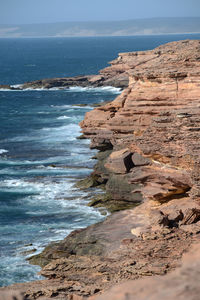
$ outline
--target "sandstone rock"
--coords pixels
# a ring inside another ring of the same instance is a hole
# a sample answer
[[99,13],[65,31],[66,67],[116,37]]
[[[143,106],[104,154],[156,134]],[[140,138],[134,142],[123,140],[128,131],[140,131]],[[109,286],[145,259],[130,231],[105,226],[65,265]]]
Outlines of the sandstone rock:
[[[129,75],[129,86],[111,103],[88,113],[81,125],[84,134],[90,138],[92,147],[98,148],[98,143],[103,147],[103,141],[110,142],[115,149],[126,146],[135,156],[140,155],[153,163],[156,170],[154,174],[149,174],[149,183],[140,188],[144,198],[154,198],[161,202],[178,197],[182,197],[189,192],[193,196],[198,197],[200,189],[198,185],[199,179],[199,169],[200,163],[198,153],[199,149],[198,112],[200,72],[199,60],[200,50],[199,41],[191,41],[187,40],[163,45],[151,51],[120,54],[120,58],[113,62],[111,68],[115,69],[116,73],[124,68]],[[137,173],[141,172],[144,167],[135,158]],[[181,176],[185,176],[182,182]]]
[[116,151],[111,153],[107,160],[105,164],[105,167],[110,171],[114,173],[121,174],[123,174],[129,172],[132,167],[134,166],[132,160],[132,153],[127,149],[121,149],[123,150]]
[[189,176],[185,171],[176,169],[171,167],[167,166],[162,167],[161,165],[153,164],[150,166],[146,166],[138,168],[134,168],[131,173],[129,182],[133,184],[138,183],[143,184],[140,186],[140,190],[143,195],[144,199],[152,199],[162,203],[166,202],[174,198],[182,197],[189,192],[191,183]]
[[126,175],[118,174],[110,174],[106,186],[106,191],[110,194],[112,195],[112,199],[117,200],[125,201],[127,202],[131,202],[137,204],[141,203],[143,198],[139,189],[139,185],[137,183],[133,184],[130,184],[130,174],[124,174]]
[[198,223],[187,225],[181,225],[180,228],[185,231],[191,234],[196,234],[200,233],[200,224],[198,221]]
[[[65,256],[51,256],[49,263],[42,269],[41,274],[49,279],[35,282],[15,285],[8,288],[13,290],[20,288],[25,294],[28,299],[43,299],[44,297],[48,299],[70,299],[76,295],[86,297],[107,289],[117,283],[132,279],[136,280],[143,277],[157,275],[163,275],[177,266],[183,253],[187,251],[192,243],[198,239],[198,235],[188,233],[178,228],[170,229],[164,228],[160,231],[154,232],[150,230],[145,231],[151,223],[151,219],[146,215],[147,207],[145,203],[135,209],[117,213],[112,215],[101,224],[97,224],[84,230],[75,232],[58,246],[57,250],[63,248],[65,243],[65,250],[67,254],[67,247],[76,250],[76,254]],[[131,229],[140,227],[143,232],[142,237],[134,237],[131,233]],[[101,252],[96,255],[95,248],[95,241],[100,240],[103,246]],[[50,248],[42,256],[48,255],[56,249]]]
[[3,89],[12,89],[10,85],[0,85],[0,90]]
[[185,215],[181,223],[183,225],[189,225],[194,223],[198,223],[196,222],[200,221],[200,209],[194,208],[190,209],[188,209],[185,213]]
[[132,161],[135,167],[136,166],[141,166],[148,165],[150,164],[150,160],[149,159],[142,156],[138,153],[134,153],[132,156]]
[[25,298],[22,293],[21,293],[18,291],[0,291],[0,300],[25,300]]
[[183,300],[187,299],[191,300],[195,300],[199,299],[200,288],[199,283],[199,260],[199,249],[200,245],[198,244],[193,247],[189,253],[185,255],[181,267],[172,273],[166,276],[158,276],[153,278],[143,279],[135,281],[131,281],[114,287],[109,291],[97,297],[92,298],[98,300],[124,300],[128,299],[133,300],[147,300],[145,299],[158,300],[162,299],[165,300],[170,300],[174,299],[179,300]]

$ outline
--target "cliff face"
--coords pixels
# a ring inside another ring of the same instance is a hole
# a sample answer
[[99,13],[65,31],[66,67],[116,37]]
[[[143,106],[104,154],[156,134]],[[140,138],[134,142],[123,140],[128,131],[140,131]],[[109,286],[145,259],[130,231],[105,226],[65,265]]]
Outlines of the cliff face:
[[[131,186],[137,184],[137,189],[132,188],[132,193],[141,193],[144,200],[152,199],[162,203],[178,197],[191,197],[198,200],[200,189],[199,182],[199,149],[200,145],[199,138],[200,127],[199,123],[200,103],[200,41],[188,41],[175,42],[161,46],[151,51],[128,53],[120,54],[116,64],[116,73],[121,67],[125,68],[129,75],[129,86],[113,102],[87,113],[85,118],[81,125],[84,135],[91,138],[91,148],[104,149],[108,148],[113,150],[105,165],[111,174],[108,178],[108,186],[112,174],[128,174],[128,181]],[[122,154],[123,150],[130,153],[126,165]],[[117,169],[116,162],[121,166]]]

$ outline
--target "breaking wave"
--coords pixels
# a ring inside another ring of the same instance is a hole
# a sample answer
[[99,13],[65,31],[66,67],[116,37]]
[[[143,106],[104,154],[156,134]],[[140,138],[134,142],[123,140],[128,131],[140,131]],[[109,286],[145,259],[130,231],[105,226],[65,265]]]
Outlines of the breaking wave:
[[119,94],[123,91],[121,90],[123,89],[110,86],[100,87],[82,87],[78,86],[70,87],[58,87],[46,88],[40,87],[42,88],[31,88],[33,87],[25,88],[23,90],[23,84],[19,84],[15,85],[10,85],[12,86],[10,87],[14,89],[1,88],[0,87],[0,91],[58,91],[60,90],[68,92],[79,93],[85,92],[92,93],[104,93]]

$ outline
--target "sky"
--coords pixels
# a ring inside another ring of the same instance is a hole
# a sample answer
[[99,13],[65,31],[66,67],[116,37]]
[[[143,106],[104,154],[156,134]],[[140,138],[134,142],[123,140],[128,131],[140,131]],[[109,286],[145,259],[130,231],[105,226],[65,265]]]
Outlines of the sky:
[[200,0],[0,0],[0,24],[24,24],[47,23],[75,21],[104,21],[123,20],[143,18],[168,17],[200,17]]

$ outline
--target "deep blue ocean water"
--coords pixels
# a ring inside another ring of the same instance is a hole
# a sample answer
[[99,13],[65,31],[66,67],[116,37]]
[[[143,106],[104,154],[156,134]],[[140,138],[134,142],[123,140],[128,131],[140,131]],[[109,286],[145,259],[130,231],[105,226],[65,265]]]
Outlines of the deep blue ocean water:
[[[89,141],[77,139],[80,134],[79,122],[84,118],[84,114],[92,108],[92,103],[114,99],[120,90],[110,88],[85,89],[77,87],[69,90],[0,91],[0,212],[0,286],[21,282],[33,280],[40,278],[36,273],[41,269],[36,266],[29,265],[25,258],[29,256],[22,253],[35,248],[39,252],[51,241],[60,240],[73,230],[96,222],[104,218],[97,210],[86,206],[90,194],[73,188],[74,183],[80,178],[87,176],[92,170],[94,163],[92,157],[95,151],[89,150]],[[96,74],[99,69],[106,67],[108,62],[117,57],[119,52],[151,49],[166,42],[188,38],[199,39],[200,35],[184,35],[133,37],[77,38],[35,39],[0,39],[0,84],[20,84],[25,82],[42,78],[73,76],[83,74]],[[73,106],[85,103],[86,107]]]

